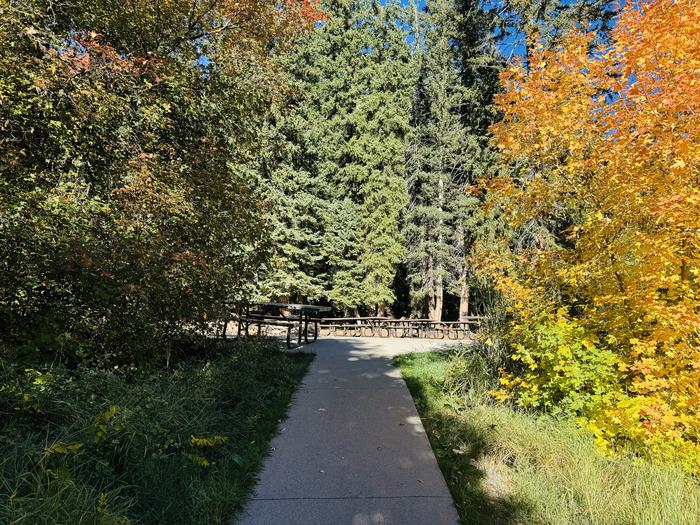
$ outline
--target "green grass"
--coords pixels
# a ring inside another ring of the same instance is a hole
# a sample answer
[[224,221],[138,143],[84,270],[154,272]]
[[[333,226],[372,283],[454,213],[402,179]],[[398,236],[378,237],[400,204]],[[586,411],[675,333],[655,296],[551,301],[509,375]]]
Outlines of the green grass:
[[491,401],[487,393],[492,383],[483,360],[476,354],[464,351],[456,353],[436,352],[401,356],[395,359],[411,391],[427,432],[464,524],[504,524],[697,525],[700,521],[700,486],[673,466],[653,464],[646,459],[628,456],[612,459],[601,456],[595,448],[592,437],[569,422],[523,412]]
[[292,354],[281,351],[272,343],[249,343],[239,349],[232,343],[206,350],[199,358],[182,360],[172,371],[108,370],[86,369],[72,372],[52,366],[35,372],[3,362],[0,370],[0,524],[203,524],[228,522],[247,499],[280,419],[284,417],[293,394],[313,357],[307,354]]

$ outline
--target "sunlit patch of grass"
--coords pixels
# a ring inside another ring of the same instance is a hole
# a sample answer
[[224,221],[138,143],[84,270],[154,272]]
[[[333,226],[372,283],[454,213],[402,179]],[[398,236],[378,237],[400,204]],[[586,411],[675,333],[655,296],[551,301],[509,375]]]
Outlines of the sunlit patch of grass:
[[411,391],[464,524],[504,524],[697,525],[700,521],[700,486],[674,466],[655,464],[646,459],[630,455],[612,459],[601,456],[595,447],[592,437],[579,429],[572,422],[524,412],[493,402],[487,392],[494,381],[482,359],[472,352],[436,352],[400,356],[395,359]]

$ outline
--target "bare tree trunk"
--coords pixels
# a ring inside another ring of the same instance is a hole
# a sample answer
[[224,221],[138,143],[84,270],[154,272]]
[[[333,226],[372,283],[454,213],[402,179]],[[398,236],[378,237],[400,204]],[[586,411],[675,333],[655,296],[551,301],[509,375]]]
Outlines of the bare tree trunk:
[[461,283],[459,313],[459,320],[464,320],[469,314],[469,306],[470,288],[468,282],[468,270],[466,258],[466,243],[464,226],[460,224],[458,227],[457,236],[457,248],[460,259],[461,257],[459,283]]
[[461,320],[465,320],[469,315],[469,306],[470,288],[467,282],[466,277],[466,272],[463,272],[462,281],[461,291],[460,295],[459,318]]
[[426,284],[427,294],[425,298],[425,307],[423,315],[427,318],[432,318],[434,307],[434,267],[433,260],[432,256],[428,256],[428,262],[426,276]]
[[170,370],[171,355],[172,351],[171,343],[169,341],[166,346],[166,370]]
[[441,275],[438,275],[436,282],[435,293],[433,303],[433,309],[431,317],[432,320],[439,322],[442,320],[443,300],[443,279]]
[[[435,321],[440,322],[442,318],[443,299],[444,289],[444,280],[442,272],[443,271],[442,264],[438,261],[436,272],[435,285],[434,290],[433,309],[431,313],[431,319]],[[438,184],[438,207],[441,214],[443,210],[444,194],[444,182],[441,174]],[[443,238],[442,229],[443,221],[441,216],[438,222],[438,244],[442,245],[444,239]]]

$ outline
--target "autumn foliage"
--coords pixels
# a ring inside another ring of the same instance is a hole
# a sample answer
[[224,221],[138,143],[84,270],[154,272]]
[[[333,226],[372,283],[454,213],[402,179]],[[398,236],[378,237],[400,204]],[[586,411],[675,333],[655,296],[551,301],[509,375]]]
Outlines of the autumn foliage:
[[502,217],[508,233],[494,242],[482,243],[475,259],[482,274],[492,277],[507,301],[510,321],[503,337],[512,350],[510,372],[503,372],[499,396],[515,398],[520,404],[580,416],[607,451],[630,445],[658,457],[679,459],[689,471],[700,473],[700,41],[700,10],[694,0],[657,0],[626,4],[608,45],[594,48],[592,35],[575,31],[554,48],[537,47],[526,60],[501,75],[505,90],[496,101],[504,117],[493,129],[503,156],[513,169],[488,183],[487,210]]
[[41,356],[59,360],[109,362],[168,352],[171,342],[243,297],[266,259],[268,240],[261,196],[256,192],[251,164],[267,109],[283,92],[283,79],[271,57],[320,18],[310,2],[257,0],[233,1],[120,1],[10,2],[0,1],[0,163],[0,352],[32,359]]

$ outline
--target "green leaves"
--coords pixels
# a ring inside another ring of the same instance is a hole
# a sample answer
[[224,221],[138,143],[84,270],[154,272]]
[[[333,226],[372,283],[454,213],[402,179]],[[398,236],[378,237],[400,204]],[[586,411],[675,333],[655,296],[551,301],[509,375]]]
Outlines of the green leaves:
[[[72,361],[88,359],[99,362],[140,358],[204,322],[208,313],[243,297],[267,256],[268,233],[253,180],[243,168],[256,146],[265,110],[279,90],[278,76],[264,57],[227,38],[207,43],[211,59],[225,56],[227,67],[205,69],[198,61],[192,43],[157,54],[172,37],[158,31],[148,16],[132,25],[134,12],[116,10],[106,15],[107,2],[65,2],[50,14],[41,2],[30,3],[27,9],[7,8],[0,31],[0,64],[7,73],[0,81],[0,165],[4,166],[0,190],[0,308],[3,343],[29,356],[54,355]],[[175,2],[159,15],[172,18],[164,26],[176,32],[191,3]],[[142,39],[146,33],[159,41],[152,46]],[[149,51],[140,55],[142,43]]]
[[563,413],[570,416],[594,413],[607,403],[620,389],[617,367],[620,361],[614,352],[590,340],[582,326],[567,316],[562,309],[554,319],[544,316],[528,325],[519,327],[518,334],[522,343],[516,344],[512,359],[521,365],[518,373],[512,376],[505,376],[502,383],[517,391],[517,402],[522,406],[539,408],[552,413]]

